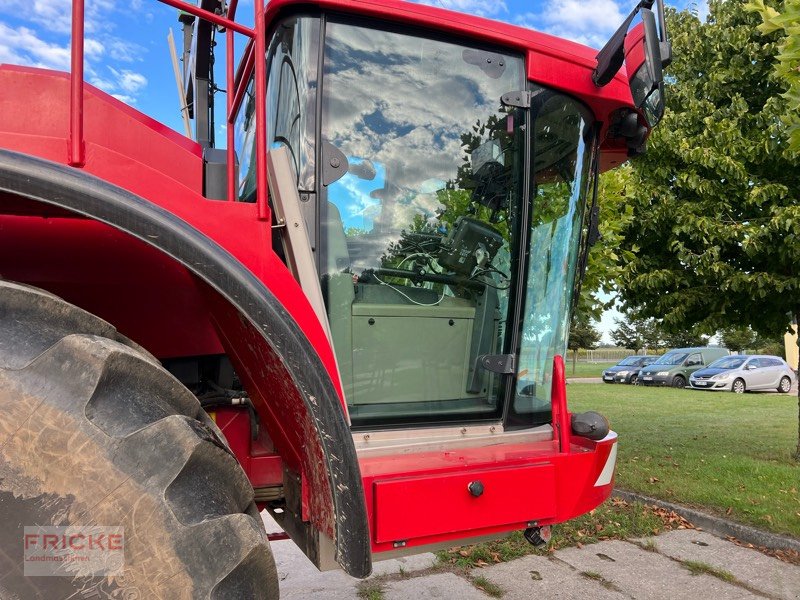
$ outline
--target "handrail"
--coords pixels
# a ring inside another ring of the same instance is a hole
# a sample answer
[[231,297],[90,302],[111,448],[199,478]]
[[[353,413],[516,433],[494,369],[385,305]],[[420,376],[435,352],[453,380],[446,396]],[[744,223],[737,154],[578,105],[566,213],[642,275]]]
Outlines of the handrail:
[[83,130],[83,79],[84,27],[84,0],[74,0],[72,6],[71,70],[70,77],[70,119],[68,149],[68,162],[69,166],[82,167],[85,163],[85,148]]
[[[230,0],[226,14],[220,15],[190,4],[185,0],[156,0],[225,29],[226,45],[226,68],[227,98],[226,104],[227,172],[227,201],[236,201],[235,162],[235,134],[233,109],[239,97],[235,90],[234,34],[238,33],[254,40],[256,55],[263,58],[255,62],[256,96],[256,148],[257,211],[259,220],[270,220],[270,212],[267,201],[266,118],[265,96],[266,92],[265,36],[265,15],[263,1],[255,0],[254,5],[255,28],[250,28],[234,21],[239,0]],[[70,81],[70,108],[67,163],[71,166],[81,168],[86,163],[84,132],[84,35],[85,10],[84,0],[72,0],[71,70]]]

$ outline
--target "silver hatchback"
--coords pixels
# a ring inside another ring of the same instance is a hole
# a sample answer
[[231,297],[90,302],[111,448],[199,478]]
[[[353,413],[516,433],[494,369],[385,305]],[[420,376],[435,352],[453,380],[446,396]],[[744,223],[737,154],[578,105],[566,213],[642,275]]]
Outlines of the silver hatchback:
[[731,355],[716,360],[707,367],[692,374],[689,381],[691,387],[695,389],[703,389],[717,391],[732,391],[736,393],[742,393],[753,390],[777,390],[784,393],[789,393],[796,378],[795,373],[785,361],[777,356],[757,355]]

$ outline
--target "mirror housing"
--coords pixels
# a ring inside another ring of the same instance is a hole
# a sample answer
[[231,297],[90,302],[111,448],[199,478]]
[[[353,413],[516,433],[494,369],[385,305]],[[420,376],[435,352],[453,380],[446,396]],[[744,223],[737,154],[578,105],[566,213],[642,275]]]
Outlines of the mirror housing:
[[661,45],[658,35],[655,15],[649,9],[640,9],[642,22],[631,31],[626,40],[625,47],[625,61],[630,73],[629,84],[634,105],[642,111],[649,126],[654,127],[663,115],[664,106],[663,85],[663,73],[661,51]]
[[[667,38],[663,6],[663,0],[656,0],[660,26],[660,32],[652,8],[655,0],[641,0],[615,33],[597,55],[597,66],[593,73],[592,78],[596,86],[601,87],[609,83],[625,61],[627,68],[633,101],[636,108],[642,111],[649,127],[655,126],[663,115],[664,105],[663,82],[663,67],[671,63],[671,46]],[[637,13],[641,15],[641,22],[628,31]]]

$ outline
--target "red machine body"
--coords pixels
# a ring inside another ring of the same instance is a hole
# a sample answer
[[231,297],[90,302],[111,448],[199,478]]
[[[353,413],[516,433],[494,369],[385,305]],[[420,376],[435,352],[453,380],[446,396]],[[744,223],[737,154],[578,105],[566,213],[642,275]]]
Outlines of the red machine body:
[[[231,408],[214,409],[215,417],[256,490],[295,489],[300,521],[286,529],[306,550],[315,545],[319,567],[326,568],[320,541],[309,542],[309,529],[333,540],[333,559],[354,575],[368,573],[369,557],[500,535],[511,531],[561,522],[591,510],[609,496],[613,485],[616,435],[595,442],[571,433],[562,359],[555,358],[552,379],[552,434],[492,443],[463,441],[412,452],[399,448],[378,451],[364,450],[367,431],[348,432],[348,412],[334,352],[323,324],[296,277],[273,249],[274,223],[266,195],[266,142],[259,140],[259,197],[254,204],[204,198],[203,147],[101,91],[64,73],[0,64],[0,125],[4,162],[0,190],[0,277],[44,288],[101,317],[163,360],[227,354],[252,401],[261,423],[260,435],[252,437],[247,411]],[[624,68],[603,88],[591,82],[597,51],[530,30],[416,4],[367,0],[317,0],[312,10],[347,15],[503,48],[524,55],[527,80],[579,98],[598,122],[600,171],[626,161],[629,145],[613,131],[621,113],[635,113]],[[253,70],[257,86],[265,87],[265,72],[254,56],[265,53],[265,38],[282,17],[311,4],[294,0],[272,0],[265,8],[256,6],[255,28],[233,27],[229,18],[215,16],[231,41],[235,32],[252,37],[236,74],[228,56],[228,125],[230,146],[235,114]],[[186,245],[189,234],[203,240],[241,273],[242,289],[271,296],[272,306],[291,332],[301,332],[306,344],[294,344],[260,317],[246,298],[228,285],[233,278]],[[97,202],[66,201],[58,186],[70,169],[97,193]],[[107,193],[137,202],[137,210],[104,212],[101,196]],[[26,182],[24,165],[33,156],[33,166],[53,172],[33,191]],[[166,2],[203,18],[212,18],[204,10],[173,0]],[[307,376],[332,393],[318,398],[302,378]],[[477,496],[465,492],[471,482],[480,480],[485,492]],[[354,485],[356,494],[344,502],[337,487]],[[331,475],[331,462],[351,462]],[[337,426],[321,432],[325,419],[335,419]],[[261,498],[265,506],[277,496],[267,494]],[[345,545],[362,548],[348,554]],[[357,523],[362,512],[366,527]]]

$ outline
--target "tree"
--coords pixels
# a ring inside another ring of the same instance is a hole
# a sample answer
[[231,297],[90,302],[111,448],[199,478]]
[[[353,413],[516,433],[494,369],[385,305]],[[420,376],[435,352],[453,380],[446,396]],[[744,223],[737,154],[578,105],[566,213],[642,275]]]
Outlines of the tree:
[[[774,76],[780,37],[776,32],[765,35],[758,32],[759,16],[746,11],[743,0],[711,0],[705,24],[688,12],[668,12],[675,59],[666,72],[666,109],[664,119],[651,136],[648,153],[635,162],[627,194],[635,218],[622,230],[620,291],[624,307],[636,309],[644,316],[662,317],[667,331],[693,324],[706,333],[731,325],[748,326],[765,335],[779,335],[800,309],[800,156],[788,151],[790,104],[781,94],[784,84]],[[799,409],[797,456],[800,460],[800,413]]]
[[573,373],[575,372],[578,352],[579,349],[592,349],[596,347],[602,336],[593,325],[590,319],[579,314],[572,320],[569,333],[568,348],[573,351]]
[[752,0],[745,8],[750,11],[757,12],[761,15],[763,22],[758,29],[763,33],[768,35],[778,31],[783,36],[779,42],[777,58],[774,68],[774,74],[785,83],[786,91],[783,95],[789,105],[789,112],[783,118],[784,123],[788,128],[790,143],[790,151],[800,154],[800,0],[785,0],[780,12],[765,4],[763,0]]
[[618,326],[617,329],[611,331],[610,334],[615,343],[625,348],[633,350],[637,352],[642,348],[651,349],[659,349],[662,345],[662,337],[658,324],[655,319],[637,317],[632,313],[628,313],[623,320],[615,320]]
[[756,334],[748,327],[740,327],[732,326],[723,329],[719,332],[721,341],[724,346],[733,352],[740,353],[745,349],[754,348],[754,344],[756,340]]
[[664,342],[666,346],[675,348],[705,346],[708,342],[710,336],[704,334],[696,328],[677,330],[673,328],[664,333]]
[[644,347],[644,343],[642,335],[636,328],[634,323],[630,323],[624,319],[615,319],[615,323],[617,324],[617,328],[611,331],[610,335],[612,339],[617,345],[637,352]]
[[632,209],[626,203],[626,187],[631,175],[630,165],[625,165],[600,175],[598,188],[599,224],[600,240],[589,250],[587,264],[579,298],[576,305],[576,313],[583,315],[589,315],[596,320],[600,318],[601,313],[612,305],[615,300],[603,301],[600,296],[600,292],[607,294],[615,293],[621,265],[618,255],[622,229],[632,218]]

